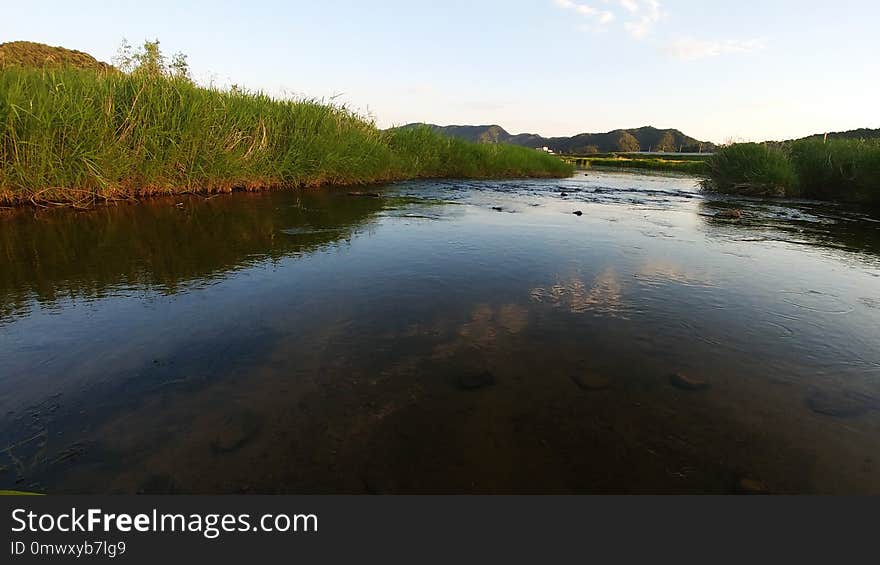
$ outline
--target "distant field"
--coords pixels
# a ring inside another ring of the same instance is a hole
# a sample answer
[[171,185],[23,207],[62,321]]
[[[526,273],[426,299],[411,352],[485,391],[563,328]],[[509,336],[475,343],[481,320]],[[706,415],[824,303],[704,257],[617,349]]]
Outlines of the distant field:
[[586,158],[590,159],[603,158],[647,159],[663,159],[677,161],[707,161],[714,153],[675,153],[653,152],[611,152],[609,153],[599,153],[584,155],[561,155],[567,159],[581,159]]
[[600,154],[588,156],[562,156],[562,159],[578,167],[589,168],[595,167],[604,168],[634,169],[676,172],[698,175],[705,174],[708,170],[706,162],[711,155],[707,154],[688,154],[684,155],[666,154],[637,154],[631,153],[629,154]]

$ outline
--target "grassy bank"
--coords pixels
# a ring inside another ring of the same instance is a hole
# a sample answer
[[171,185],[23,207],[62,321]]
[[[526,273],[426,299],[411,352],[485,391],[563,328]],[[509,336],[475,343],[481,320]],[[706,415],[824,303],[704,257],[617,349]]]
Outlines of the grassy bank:
[[826,142],[820,139],[806,139],[778,144],[741,143],[721,148],[708,162],[707,178],[704,184],[706,189],[726,193],[764,196],[799,197],[880,205],[880,143],[876,140],[831,139]]
[[707,171],[705,160],[691,156],[680,159],[674,156],[655,157],[641,156],[626,156],[579,157],[573,160],[578,166],[589,168],[597,167],[602,168],[633,169],[674,172],[697,175],[703,174]]
[[7,68],[0,73],[0,203],[9,204],[54,202],[88,205],[101,200],[165,194],[305,187],[326,184],[361,184],[420,177],[484,177],[567,176],[572,168],[555,157],[522,147],[472,144],[420,129],[381,131],[370,121],[346,109],[310,101],[277,100],[262,94],[201,88],[184,78],[72,69]]

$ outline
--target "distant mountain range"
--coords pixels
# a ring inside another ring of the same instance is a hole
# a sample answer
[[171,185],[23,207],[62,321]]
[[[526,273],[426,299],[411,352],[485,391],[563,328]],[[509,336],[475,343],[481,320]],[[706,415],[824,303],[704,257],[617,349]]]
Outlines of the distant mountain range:
[[533,148],[546,147],[557,153],[578,154],[643,151],[674,152],[712,152],[716,146],[710,142],[704,142],[688,136],[675,129],[660,129],[648,126],[632,129],[619,129],[604,133],[584,133],[569,137],[545,137],[535,134],[511,134],[499,125],[468,126],[454,125],[448,126],[414,123],[402,127],[407,128],[426,126],[440,133],[473,142],[484,143],[506,143]]

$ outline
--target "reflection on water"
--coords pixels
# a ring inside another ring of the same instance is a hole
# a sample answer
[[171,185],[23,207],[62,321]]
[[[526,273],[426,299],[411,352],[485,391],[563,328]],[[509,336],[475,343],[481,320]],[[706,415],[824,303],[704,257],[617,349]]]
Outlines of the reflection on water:
[[[122,205],[84,213],[65,210],[5,213],[0,223],[0,488],[65,492],[731,492],[746,490],[880,493],[880,221],[867,211],[807,202],[785,203],[703,196],[690,178],[589,172],[566,180],[485,182],[421,181],[386,186],[382,198],[352,196],[343,190],[233,195]],[[690,391],[669,375],[678,372],[705,382],[707,387]]]
[[[719,196],[714,199],[702,202],[700,213],[708,225],[707,236],[730,236],[744,242],[776,241],[852,252],[851,259],[856,260],[863,258],[870,264],[876,265],[876,258],[880,244],[880,220],[874,212],[828,203],[820,203],[809,201],[796,201],[785,205],[759,200],[736,200]],[[734,221],[723,218],[723,212],[739,209],[743,214],[742,218]]]
[[599,314],[614,316],[620,314],[623,309],[623,303],[621,293],[621,286],[614,268],[609,267],[596,276],[591,286],[587,287],[580,278],[572,278],[558,283],[549,288],[533,288],[530,293],[532,299],[537,302],[544,302],[557,306],[562,305],[573,313],[584,313],[590,311]]
[[44,306],[51,306],[67,298],[99,298],[115,292],[155,290],[171,294],[192,283],[204,284],[246,266],[312,251],[324,245],[344,240],[382,208],[376,199],[336,198],[329,194],[314,192],[270,203],[258,196],[238,195],[234,199],[192,197],[184,199],[160,200],[100,209],[86,213],[69,210],[58,210],[51,213],[30,211],[0,216],[4,228],[0,233],[0,256],[5,268],[0,271],[0,315],[8,317],[28,306],[30,298],[35,298]]
[[648,260],[641,267],[639,271],[635,276],[646,284],[665,284],[671,282],[683,285],[692,286],[714,286],[712,280],[704,273],[702,273],[695,269],[690,270],[681,265],[662,260]]

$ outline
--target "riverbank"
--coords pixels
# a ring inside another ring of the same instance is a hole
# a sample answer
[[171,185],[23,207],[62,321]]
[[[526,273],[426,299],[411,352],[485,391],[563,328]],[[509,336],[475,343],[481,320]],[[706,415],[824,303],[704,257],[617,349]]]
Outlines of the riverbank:
[[721,148],[708,162],[708,174],[703,188],[715,192],[754,196],[797,197],[875,205],[880,205],[880,142],[876,140],[842,139],[805,139],[784,143],[738,143]]
[[222,193],[237,190],[289,189],[329,184],[354,185],[418,178],[446,177],[465,178],[563,177],[571,174],[572,167],[553,156],[522,147],[470,143],[436,134],[427,129],[381,131],[372,121],[348,109],[312,100],[279,100],[260,93],[199,87],[186,78],[75,69],[9,68],[0,73],[0,205],[55,205],[90,206],[100,201],[189,193]]
[[588,168],[621,169],[631,169],[649,171],[675,172],[696,175],[704,175],[707,171],[706,160],[708,156],[682,156],[672,155],[650,156],[612,155],[602,155],[570,158],[568,160],[581,167]]

